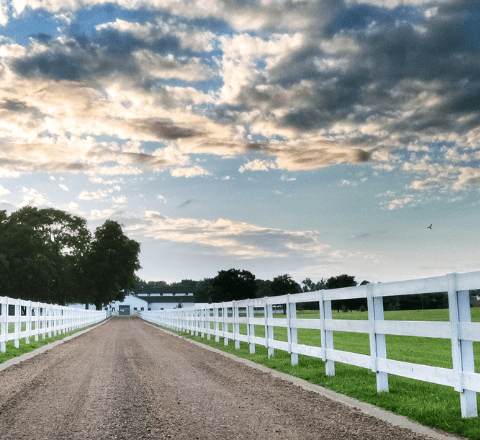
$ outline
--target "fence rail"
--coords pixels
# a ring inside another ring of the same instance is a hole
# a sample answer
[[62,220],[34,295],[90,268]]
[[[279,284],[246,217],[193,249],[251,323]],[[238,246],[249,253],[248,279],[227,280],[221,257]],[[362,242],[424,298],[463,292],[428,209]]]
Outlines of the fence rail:
[[[267,347],[269,357],[278,349],[290,352],[292,365],[298,364],[298,354],[320,358],[326,362],[326,375],[335,376],[335,361],[370,369],[377,374],[377,392],[389,392],[388,375],[392,374],[404,377],[452,387],[460,393],[462,418],[477,417],[477,394],[480,390],[480,374],[475,372],[473,341],[480,341],[480,323],[471,322],[469,291],[480,289],[480,271],[422,279],[360,286],[331,290],[325,290],[280,296],[210,304],[198,304],[193,307],[159,311],[141,312],[140,316],[145,320],[164,326],[208,338],[213,335],[218,343],[221,336],[227,346],[229,339],[235,340],[235,348],[240,348],[240,341],[248,343],[252,354],[256,344]],[[429,366],[388,359],[385,335],[412,336],[451,339],[453,369]],[[413,294],[448,292],[449,322],[399,321],[384,321],[383,297]],[[333,320],[332,315],[332,300],[367,298],[368,320]],[[365,355],[334,349],[333,331],[365,333],[369,335],[370,355]],[[318,329],[321,337],[321,347],[298,344],[297,329]],[[319,303],[319,319],[297,319],[297,303]],[[274,327],[285,327],[287,331],[287,342],[274,339]],[[286,311],[286,319],[273,318],[273,305],[283,305]],[[263,337],[255,336],[255,326],[262,326],[266,329]],[[240,333],[240,324],[246,325],[246,334]],[[263,317],[256,317],[254,312],[263,312]]]
[[0,352],[6,352],[6,342],[13,340],[15,348],[19,348],[20,340],[24,338],[28,345],[32,336],[37,342],[41,334],[43,339],[60,334],[88,326],[101,321],[106,318],[106,312],[102,311],[79,309],[51,304],[14,299],[7,297],[0,297]]

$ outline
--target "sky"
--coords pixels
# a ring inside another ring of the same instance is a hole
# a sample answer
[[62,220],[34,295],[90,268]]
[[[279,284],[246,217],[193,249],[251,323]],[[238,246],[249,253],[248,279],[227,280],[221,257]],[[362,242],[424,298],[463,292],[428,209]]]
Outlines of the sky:
[[139,278],[171,282],[215,277],[219,271],[233,268],[251,271],[257,278],[270,279],[286,273],[299,282],[308,277],[314,281],[346,273],[359,281],[384,282],[480,270],[480,2],[476,0],[123,0],[0,0],[0,208],[12,212],[26,205],[60,209],[85,218],[92,231],[108,218],[122,223],[125,234],[141,243]]

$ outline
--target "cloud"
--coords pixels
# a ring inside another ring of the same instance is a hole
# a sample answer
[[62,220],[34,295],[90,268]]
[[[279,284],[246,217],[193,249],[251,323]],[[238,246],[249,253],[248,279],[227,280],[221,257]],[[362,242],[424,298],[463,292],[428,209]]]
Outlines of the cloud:
[[23,193],[21,206],[26,206],[26,205],[38,207],[42,207],[49,206],[50,204],[49,200],[46,195],[39,192],[36,189],[23,187],[22,190]]
[[173,177],[188,177],[186,178],[198,176],[209,175],[210,173],[201,167],[197,165],[196,165],[192,167],[176,168],[171,168],[170,172]]
[[0,196],[2,196],[10,193],[10,191],[2,186],[1,184],[0,187]]
[[60,184],[59,187],[63,190],[68,192],[69,190],[69,189],[66,185]]
[[136,224],[125,228],[131,232],[142,232],[145,236],[160,240],[188,243],[194,243],[212,247],[221,253],[245,259],[273,257],[280,258],[297,253],[314,257],[323,255],[328,252],[329,246],[320,243],[315,232],[307,231],[303,232],[287,231],[277,229],[265,228],[246,223],[220,219],[214,221],[183,218],[175,219],[167,217],[155,211],[147,211],[144,216]]
[[[92,200],[99,200],[107,198],[107,197],[115,191],[120,191],[122,187],[117,186],[104,190],[99,190],[90,192],[85,190],[80,193],[78,197],[81,200],[91,201]],[[119,199],[122,197],[118,198]],[[119,202],[114,202],[117,203]]]
[[252,161],[247,163],[239,168],[239,172],[242,173],[247,170],[252,171],[268,171],[269,169],[273,169],[277,168],[275,162],[256,159]]

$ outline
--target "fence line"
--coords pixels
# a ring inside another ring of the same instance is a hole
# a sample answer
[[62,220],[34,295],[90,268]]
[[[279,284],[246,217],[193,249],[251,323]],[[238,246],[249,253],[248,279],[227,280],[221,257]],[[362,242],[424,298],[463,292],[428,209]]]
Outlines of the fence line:
[[[28,301],[6,297],[0,297],[0,352],[6,352],[6,342],[13,340],[15,348],[19,348],[20,339],[25,338],[25,341],[28,345],[32,336],[37,342],[40,334],[43,339],[65,333],[74,330],[85,327],[98,322],[106,318],[106,311],[101,311],[80,309],[52,304]],[[9,324],[13,324],[13,332],[10,331]]]
[[[370,369],[377,374],[377,392],[389,392],[388,375],[392,374],[404,377],[452,387],[460,394],[462,418],[477,417],[477,394],[480,390],[480,374],[475,372],[473,342],[480,341],[480,323],[471,323],[469,291],[480,289],[480,271],[438,277],[344,288],[211,304],[197,304],[193,307],[159,311],[141,312],[140,316],[145,320],[180,331],[186,331],[210,339],[213,334],[218,343],[223,336],[226,346],[229,339],[235,340],[235,348],[240,348],[240,341],[249,343],[250,353],[255,353],[255,344],[267,347],[269,357],[273,355],[276,348],[291,353],[291,365],[298,364],[298,354],[320,358],[326,362],[326,375],[335,376],[335,361]],[[453,369],[442,368],[388,359],[385,335],[393,335],[451,339]],[[412,294],[448,292],[449,322],[403,321],[384,321],[383,297]],[[368,320],[332,320],[332,300],[350,299],[367,298]],[[365,333],[369,335],[370,356],[334,349],[333,331]],[[319,302],[319,319],[296,319],[297,303]],[[321,347],[298,344],[297,329],[314,329],[320,331]],[[287,327],[287,342],[274,339],[274,327]],[[283,305],[286,310],[286,319],[273,318],[273,305]],[[266,329],[263,337],[255,336],[255,326],[262,326]],[[240,324],[246,324],[247,334],[240,334]],[[255,317],[254,310],[263,312],[264,317]]]

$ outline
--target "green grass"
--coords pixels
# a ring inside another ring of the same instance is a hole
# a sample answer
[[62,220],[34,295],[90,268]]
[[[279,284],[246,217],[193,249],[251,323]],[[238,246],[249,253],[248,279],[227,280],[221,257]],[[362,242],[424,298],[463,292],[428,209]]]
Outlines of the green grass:
[[[280,350],[275,350],[275,355],[268,360],[266,347],[256,345],[256,353],[251,356],[247,343],[241,342],[239,351],[234,348],[234,341],[230,340],[226,347],[222,337],[217,344],[212,336],[211,340],[180,332],[184,336],[277,370],[303,379],[407,417],[424,425],[472,439],[480,439],[480,418],[462,419],[460,409],[460,396],[453,388],[395,376],[389,374],[389,393],[376,393],[376,375],[369,370],[335,362],[335,376],[331,377],[325,375],[325,363],[319,359],[299,355],[299,365],[291,367],[290,354]],[[387,358],[403,361],[452,369],[451,348],[450,340],[430,338],[386,335]],[[369,338],[367,334],[340,332],[334,332],[334,345],[336,349],[369,355]],[[385,312],[385,320],[434,321],[449,321],[448,309]],[[302,344],[320,346],[320,332],[316,330],[298,329],[298,342]],[[334,313],[333,319],[368,319],[367,312]],[[480,373],[480,342],[474,342],[475,371]],[[274,327],[274,339],[287,341],[287,333],[285,328]],[[318,319],[318,311],[298,311],[298,318]],[[472,322],[480,322],[480,308],[472,308]],[[255,336],[264,337],[265,330],[264,326],[255,326]],[[480,393],[477,394],[477,405],[480,410]],[[242,325],[241,333],[246,334],[246,325]]]
[[[0,352],[0,364],[8,360],[19,356],[56,341],[64,338],[68,336],[84,330],[89,327],[87,327],[61,334],[59,334],[56,336],[48,337],[48,333],[45,339],[42,338],[42,335],[39,335],[38,341],[35,340],[34,336],[30,337],[30,343],[26,345],[25,338],[20,339],[19,344],[19,348],[14,348],[14,340],[6,342],[6,353]],[[14,327],[13,323],[9,323],[9,327],[8,329],[9,333],[14,333]],[[26,323],[22,323],[22,331],[25,331],[26,327]]]

